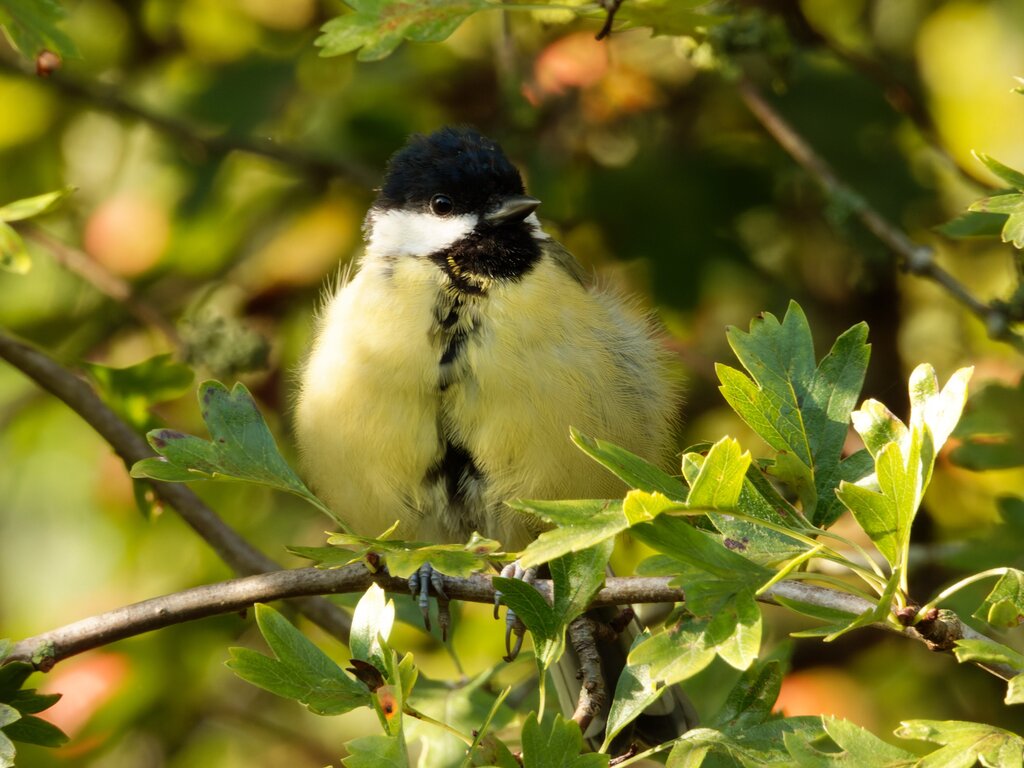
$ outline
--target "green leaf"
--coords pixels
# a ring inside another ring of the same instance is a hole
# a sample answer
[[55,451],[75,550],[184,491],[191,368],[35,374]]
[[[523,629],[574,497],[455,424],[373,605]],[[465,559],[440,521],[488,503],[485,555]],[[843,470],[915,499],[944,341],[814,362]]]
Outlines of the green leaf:
[[346,0],[353,12],[332,19],[324,24],[315,44],[321,48],[321,56],[336,56],[360,49],[356,59],[362,61],[373,61],[387,57],[405,40],[417,42],[439,42],[445,40],[473,13],[489,7],[487,0]]
[[12,701],[34,670],[31,664],[23,662],[13,662],[0,666],[0,701]]
[[998,384],[991,384],[975,393],[969,400],[963,416],[953,433],[961,442],[949,455],[954,464],[973,470],[1002,469],[1024,465],[1024,378],[1014,387]]
[[371,694],[365,686],[348,676],[345,672],[275,610],[265,605],[256,605],[255,610],[257,622],[264,637],[276,657],[271,658],[246,648],[230,648],[232,658],[226,664],[242,679],[280,696],[297,700],[318,715],[337,715],[362,706],[371,706]]
[[1,729],[0,731],[0,768],[12,768],[15,764],[16,750],[14,744],[7,737]]
[[948,237],[957,239],[975,237],[987,237],[999,235],[1003,228],[1007,218],[1005,215],[968,211],[935,228],[937,232]]
[[783,673],[782,663],[775,661],[769,661],[752,666],[743,673],[731,691],[722,707],[709,722],[707,726],[730,732],[740,732],[764,722],[771,717],[773,707],[781,689]]
[[1018,249],[1024,249],[1024,213],[1018,213],[1008,216],[1001,233],[1001,238],[1003,242],[1011,243]]
[[979,199],[969,206],[969,211],[1005,214],[1014,214],[1024,212],[1024,194],[1017,193],[995,195]]
[[31,258],[27,251],[20,235],[8,224],[0,221],[0,269],[16,274],[26,274],[31,268]]
[[498,738],[489,735],[494,731],[502,730],[516,719],[516,713],[503,703],[511,689],[506,688],[496,694],[491,689],[495,674],[502,668],[498,665],[492,665],[473,678],[465,681],[437,681],[421,676],[416,686],[416,709],[462,733],[474,733],[473,743],[467,756],[465,742],[449,733],[443,733],[432,724],[412,719],[406,719],[408,738],[412,740],[422,739],[433,764],[450,766],[495,765],[517,768],[514,759]]
[[49,708],[62,698],[62,694],[38,694],[35,689],[22,689],[17,692],[7,701],[24,715],[27,714],[36,714]]
[[973,615],[978,618],[985,620],[993,626],[1014,627],[1024,622],[1024,572],[1011,568],[1001,577],[987,597],[982,605]]
[[647,639],[633,647],[628,656],[628,664],[635,667],[646,667],[650,682],[671,685],[690,678],[708,666],[716,656],[715,649],[706,645],[707,622],[685,619],[672,627]]
[[739,590],[726,602],[716,610],[707,627],[705,642],[713,647],[721,658],[736,669],[745,670],[755,661],[759,654],[762,631],[762,618],[760,609],[751,591]]
[[538,723],[536,717],[532,715],[527,717],[522,730],[522,746],[523,768],[603,768],[609,765],[609,755],[596,753],[580,754],[582,747],[582,736],[577,722],[563,719],[561,715],[557,715],[548,723]]
[[983,153],[973,152],[976,158],[980,161],[992,172],[998,177],[1012,187],[1024,192],[1024,173],[1019,172],[1004,165],[987,154]]
[[382,734],[376,734],[355,739],[344,744],[350,755],[341,760],[342,765],[348,768],[409,768],[408,754],[404,738],[399,735],[394,736]]
[[23,220],[41,215],[54,209],[68,196],[75,191],[74,187],[68,186],[63,189],[28,198],[21,199],[0,207],[0,221],[9,222]]
[[807,603],[778,595],[773,595],[772,599],[780,605],[794,611],[823,621],[844,624],[854,617],[853,614],[834,608]]
[[791,302],[782,323],[768,313],[752,322],[748,334],[731,327],[728,332],[729,343],[751,378],[728,366],[716,365],[723,396],[740,417],[771,446],[779,452],[775,464],[775,473],[796,490],[804,504],[805,513],[817,525],[828,526],[841,514],[842,506],[835,498],[834,489],[839,481],[839,463],[850,414],[861,389],[871,347],[866,344],[867,328],[862,322],[839,336],[828,355],[815,367],[813,342],[805,315],[795,302]]
[[1008,646],[987,638],[979,638],[975,639],[961,639],[956,641],[954,652],[959,662],[985,662],[1009,665],[1019,671],[1024,672],[1024,655]]
[[308,548],[302,547],[289,547],[294,554],[314,560],[320,567],[340,567],[363,558],[371,552],[384,556],[391,575],[404,578],[409,576],[425,563],[429,563],[435,570],[453,577],[467,577],[488,567],[492,558],[500,555],[500,543],[485,538],[474,532],[467,544],[447,544],[439,545],[411,542],[387,538],[391,531],[387,531],[379,538],[362,537],[351,534],[332,534],[328,539],[329,547]]
[[535,566],[572,552],[591,547],[613,537],[629,527],[629,521],[624,513],[622,502],[594,500],[584,501],[520,501],[506,502],[511,508],[533,514],[560,527],[542,533],[520,554],[519,561],[524,568]]
[[820,737],[823,733],[820,717],[794,717],[770,720],[760,725],[739,729],[731,729],[728,733],[708,728],[699,728],[691,730],[678,739],[666,763],[667,768],[697,768],[709,752],[723,755],[730,759],[725,765],[739,765],[751,767],[793,768],[792,758],[783,746],[783,738],[790,737],[807,742]]
[[[605,729],[605,739],[600,751],[606,752],[614,739],[622,730],[634,720],[667,689],[663,686],[658,686],[651,676],[649,664],[627,664],[622,670],[617,681]],[[630,649],[630,653],[641,644],[647,641],[651,636],[649,630],[645,630],[634,639]]]
[[1004,701],[1007,705],[1024,703],[1024,673],[1012,677],[1008,682],[1008,689]]
[[584,611],[603,584],[608,563],[614,544],[611,538],[593,547],[568,554],[551,562],[550,566],[554,589],[553,610],[561,625],[566,626]]
[[687,496],[686,486],[677,478],[670,475],[625,449],[608,442],[590,437],[571,427],[570,432],[571,438],[578,447],[596,461],[607,468],[627,484],[630,488],[660,493],[675,501],[685,501]]
[[973,766],[977,760],[988,768],[1018,768],[1024,761],[1024,740],[1019,736],[1008,731],[990,725],[961,721],[910,720],[902,723],[895,733],[901,738],[923,740],[944,745],[915,764],[921,768],[936,768],[950,766]]
[[247,388],[239,382],[229,391],[222,383],[210,380],[200,385],[198,395],[203,418],[210,432],[211,441],[169,429],[153,430],[146,437],[160,457],[141,460],[132,467],[131,476],[137,478],[149,478],[171,482],[184,482],[196,480],[224,480],[256,483],[296,495],[331,517],[344,528],[344,524],[310,491],[282,457],[271,433]]
[[17,721],[22,717],[21,713],[13,707],[7,704],[0,702],[0,728],[5,728]]
[[704,13],[692,9],[708,4],[707,0],[641,0],[637,2],[623,3],[616,14],[616,22],[622,23],[622,29],[644,27],[652,29],[652,35],[691,36],[700,30],[724,22],[729,16]]
[[742,491],[746,472],[751,462],[750,452],[743,452],[738,442],[733,439],[726,437],[717,442],[705,456],[690,454],[689,459],[699,467],[699,472],[692,482],[687,504],[690,509],[731,510],[736,508]]
[[0,24],[13,44],[24,56],[34,58],[44,50],[50,50],[64,57],[68,57],[78,55],[72,40],[56,26],[64,17],[66,12],[57,0],[4,0],[0,5]]
[[51,748],[57,748],[68,742],[69,738],[61,729],[49,722],[33,715],[24,715],[15,722],[3,727],[4,734],[13,741],[36,745]]
[[496,577],[492,580],[494,585],[502,594],[502,601],[515,612],[533,636],[537,663],[542,676],[545,670],[560,657],[564,649],[565,635],[565,625],[560,622],[557,614],[540,593],[531,585],[521,580],[501,577]]
[[150,429],[155,423],[149,409],[154,405],[175,399],[186,393],[193,381],[194,373],[190,367],[174,361],[171,354],[161,354],[127,367],[115,368],[93,363],[82,363],[83,367],[96,384],[105,402],[123,418],[139,430]]
[[785,746],[799,768],[894,768],[914,765],[918,758],[911,753],[889,744],[857,725],[835,717],[824,716],[822,720],[827,735],[841,750],[836,751],[830,747],[826,750],[818,750],[811,741],[794,734],[785,734],[784,739]]

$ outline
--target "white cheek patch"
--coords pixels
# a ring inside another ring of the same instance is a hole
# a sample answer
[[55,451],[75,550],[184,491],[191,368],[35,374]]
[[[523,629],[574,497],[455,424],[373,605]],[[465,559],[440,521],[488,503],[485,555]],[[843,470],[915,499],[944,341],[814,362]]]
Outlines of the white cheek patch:
[[531,235],[536,240],[550,240],[550,235],[543,231],[536,213],[532,213],[523,220],[531,227]]
[[414,212],[398,210],[381,210],[372,212],[370,221],[368,251],[379,256],[397,257],[410,256],[425,256],[447,248],[471,233],[480,221],[477,215],[467,214],[442,218],[425,212]]

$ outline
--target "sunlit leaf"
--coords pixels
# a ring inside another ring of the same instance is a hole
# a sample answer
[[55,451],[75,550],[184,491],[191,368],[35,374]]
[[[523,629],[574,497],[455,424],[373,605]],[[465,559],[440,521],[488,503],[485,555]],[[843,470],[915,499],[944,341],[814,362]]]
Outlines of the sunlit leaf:
[[557,715],[549,721],[538,723],[536,717],[532,715],[527,717],[522,730],[522,748],[523,768],[603,768],[609,765],[609,755],[596,753],[580,754],[582,747],[582,736],[578,724],[572,720],[563,719],[561,715]]
[[346,0],[353,12],[332,19],[323,25],[320,35],[314,43],[321,48],[321,56],[336,56],[360,49],[357,58],[361,61],[373,61],[387,57],[405,40],[417,42],[439,42],[445,40],[472,14],[489,6],[486,0]]
[[925,768],[938,768],[942,766],[972,766],[979,760],[989,768],[1016,768],[1024,762],[1024,739],[1014,733],[991,725],[961,721],[910,720],[902,723],[895,733],[901,738],[922,740],[944,745],[939,749],[929,754],[915,765]]
[[729,758],[725,765],[739,765],[752,768],[756,767],[791,768],[792,758],[783,746],[783,740],[787,737],[809,742],[823,735],[821,717],[790,717],[770,720],[757,726],[718,730],[710,728],[698,728],[685,733],[678,739],[669,756],[666,764],[667,768],[696,768],[701,765],[706,755],[713,753]]
[[833,491],[839,481],[839,464],[850,415],[862,385],[870,350],[866,343],[867,327],[862,323],[848,330],[837,339],[830,353],[815,367],[813,343],[807,321],[799,305],[792,301],[782,323],[768,312],[752,322],[748,334],[731,327],[728,333],[729,343],[751,378],[725,365],[716,365],[723,395],[740,417],[778,452],[773,471],[797,491],[812,522],[826,527],[840,515],[842,508]]
[[983,603],[973,615],[995,626],[1008,627],[1015,627],[1024,621],[1024,571],[1010,568],[998,581]]
[[[0,207],[0,221],[9,222],[23,220],[44,214],[54,209],[68,196],[75,191],[75,187],[66,187],[62,189],[32,197],[18,200]],[[0,4],[0,14],[2,14],[2,4]]]
[[611,471],[631,488],[652,492],[658,492],[675,501],[686,501],[687,488],[679,479],[665,473],[653,465],[625,449],[608,442],[590,437],[572,428],[570,432],[573,441],[579,448]]
[[915,765],[917,757],[911,753],[889,744],[860,726],[835,717],[826,716],[822,718],[825,731],[834,744],[840,748],[837,752],[830,743],[823,749],[818,749],[813,742],[795,734],[785,734],[784,739],[785,746],[799,768],[900,768]]
[[547,502],[543,501],[520,501],[508,502],[513,509],[534,514],[560,527],[541,533],[521,554],[519,559],[522,567],[532,567],[574,551],[588,548],[615,536],[629,527],[630,522],[624,513],[622,502],[594,500],[584,501]]
[[1003,181],[1013,188],[1024,191],[1024,174],[1003,164],[986,153],[972,152],[976,158],[980,161],[992,172]]
[[246,648],[230,648],[232,658],[226,663],[238,676],[252,684],[284,697],[294,699],[304,704],[314,713],[324,715],[338,715],[358,707],[371,705],[370,692],[365,686],[348,676],[345,672],[274,609],[264,605],[256,605],[255,610],[257,622],[264,637],[274,654],[272,658]]
[[372,584],[360,599],[352,615],[352,625],[349,642],[350,650],[354,658],[370,662],[381,668],[384,664],[382,643],[388,640],[394,623],[395,615],[394,602],[386,599],[384,591],[377,584]]
[[376,734],[358,738],[344,743],[349,755],[341,760],[342,765],[348,768],[409,768],[409,759],[404,738],[399,735]]
[[688,679],[708,666],[715,657],[715,649],[705,644],[706,621],[684,620],[634,646],[629,654],[628,663],[634,666],[647,668],[647,674],[652,681],[669,685]]

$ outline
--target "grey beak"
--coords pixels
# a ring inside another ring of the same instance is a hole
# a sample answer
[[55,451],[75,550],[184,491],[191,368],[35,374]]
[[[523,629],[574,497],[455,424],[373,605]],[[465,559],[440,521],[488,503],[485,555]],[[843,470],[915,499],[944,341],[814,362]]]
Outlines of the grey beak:
[[524,195],[516,195],[507,197],[501,200],[497,207],[484,215],[484,220],[492,224],[499,224],[509,222],[520,221],[534,212],[541,203],[538,199]]

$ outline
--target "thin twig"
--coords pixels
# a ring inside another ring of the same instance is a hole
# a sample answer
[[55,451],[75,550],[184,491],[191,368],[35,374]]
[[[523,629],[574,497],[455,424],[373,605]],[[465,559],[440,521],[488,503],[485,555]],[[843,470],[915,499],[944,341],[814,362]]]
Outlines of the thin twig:
[[772,137],[800,165],[809,172],[829,195],[846,202],[865,227],[900,259],[901,267],[912,274],[931,280],[938,284],[965,306],[984,323],[991,337],[1008,343],[1019,351],[1024,352],[1024,338],[1010,329],[1013,319],[999,303],[988,304],[975,297],[951,274],[936,263],[934,249],[914,242],[901,230],[890,223],[862,197],[842,181],[828,164],[765,98],[749,78],[741,77],[737,86],[739,94],[748,108]]
[[93,107],[123,116],[140,120],[189,147],[198,148],[205,154],[220,156],[236,151],[262,156],[288,167],[314,180],[323,181],[333,178],[347,179],[360,185],[370,187],[378,182],[377,174],[356,163],[314,155],[279,144],[270,139],[257,139],[237,136],[205,129],[166,114],[160,114],[124,98],[120,90],[78,80],[63,73],[56,73],[45,79],[38,78],[34,72],[19,64],[0,57],[0,69],[50,86],[71,97],[83,100]]
[[174,325],[149,304],[137,298],[130,283],[112,272],[80,250],[67,244],[35,225],[27,224],[19,228],[26,237],[48,250],[59,264],[80,277],[110,299],[121,305],[141,323],[162,333],[173,346],[180,347],[181,341]]
[[606,19],[601,29],[596,36],[596,40],[600,41],[611,35],[615,16],[621,5],[624,0],[604,0],[600,3],[606,11]]
[[[85,381],[77,377],[46,354],[0,331],[0,356],[34,380],[43,388],[67,404],[103,437],[128,466],[142,459],[155,455],[145,440],[106,405]],[[280,565],[256,549],[225,523],[188,488],[182,484],[152,482],[156,495],[175,510],[214,550],[222,560],[237,573],[245,575],[280,570]],[[346,639],[352,622],[341,609],[320,598],[310,598],[299,603],[300,610],[309,618],[330,633]]]

